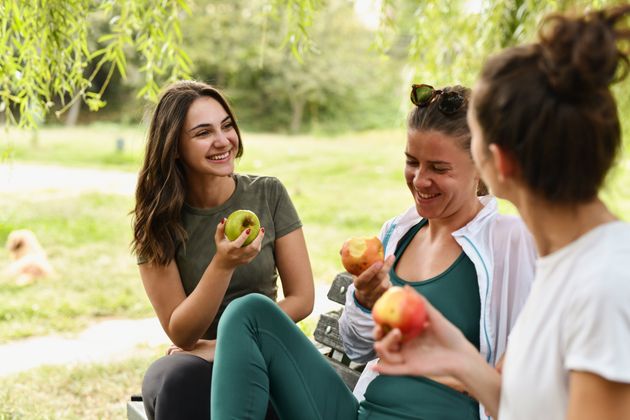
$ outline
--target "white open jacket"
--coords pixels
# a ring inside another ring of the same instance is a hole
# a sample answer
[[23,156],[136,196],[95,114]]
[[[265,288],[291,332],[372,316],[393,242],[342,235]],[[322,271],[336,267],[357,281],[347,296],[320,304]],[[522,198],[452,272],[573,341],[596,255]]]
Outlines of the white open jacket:
[[[510,332],[530,290],[533,279],[536,255],[535,246],[531,236],[521,219],[515,216],[499,215],[496,199],[490,196],[479,197],[484,207],[468,224],[453,233],[455,239],[475,266],[478,281],[481,306],[480,327],[480,352],[489,364],[494,365],[505,350]],[[354,390],[354,394],[361,400],[369,383],[378,375],[370,369],[370,365],[376,363],[376,354],[373,348],[374,340],[372,336],[374,324],[370,311],[358,305],[354,298],[354,288],[352,284],[347,291],[345,308],[339,321],[340,331],[346,352],[350,358],[358,362],[371,362],[365,369]],[[385,246],[385,257],[393,254],[398,242],[407,231],[419,222],[420,218],[414,205],[404,213],[386,222],[381,229],[380,238]],[[487,418],[481,405],[480,414],[482,419]]]

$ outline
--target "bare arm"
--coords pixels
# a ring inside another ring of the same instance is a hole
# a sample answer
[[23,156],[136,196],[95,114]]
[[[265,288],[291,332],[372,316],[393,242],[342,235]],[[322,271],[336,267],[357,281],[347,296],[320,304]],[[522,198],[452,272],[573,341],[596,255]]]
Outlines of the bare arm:
[[314,287],[313,276],[307,249],[302,229],[300,228],[276,240],[275,245],[275,255],[276,263],[282,284],[284,294],[285,298],[278,302],[279,306],[296,322],[302,320],[312,312],[314,303]]
[[630,384],[610,381],[592,373],[571,371],[569,381],[569,403],[567,416],[567,420],[581,420],[596,419],[601,420],[630,419]]
[[196,288],[190,295],[186,297],[175,261],[171,261],[167,266],[161,266],[150,263],[141,264],[139,268],[144,287],[164,330],[174,344],[185,350],[192,349],[205,332],[213,320],[223,299],[234,270],[238,265],[248,263],[259,253],[264,233],[260,233],[256,239],[248,246],[241,248],[247,236],[245,232],[233,242],[226,239],[224,233],[224,226],[221,222],[217,227],[215,234],[215,241],[217,245],[217,252],[203,274]]

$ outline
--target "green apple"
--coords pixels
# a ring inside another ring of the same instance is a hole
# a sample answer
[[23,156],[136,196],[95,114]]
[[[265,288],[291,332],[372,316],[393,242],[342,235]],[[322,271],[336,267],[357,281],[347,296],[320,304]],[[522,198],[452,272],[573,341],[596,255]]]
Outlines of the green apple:
[[250,244],[257,237],[260,230],[260,223],[259,219],[255,213],[249,210],[240,209],[235,211],[228,216],[225,225],[225,236],[231,241],[233,241],[239,237],[242,232],[250,228],[251,230],[243,245],[246,246]]

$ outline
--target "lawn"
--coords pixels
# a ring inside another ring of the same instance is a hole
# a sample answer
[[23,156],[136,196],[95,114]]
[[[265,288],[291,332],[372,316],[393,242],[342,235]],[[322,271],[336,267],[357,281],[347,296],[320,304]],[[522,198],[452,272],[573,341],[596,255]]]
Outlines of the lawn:
[[[10,230],[24,228],[35,230],[57,272],[51,279],[21,288],[0,276],[0,343],[30,336],[58,333],[70,334],[104,318],[131,318],[153,316],[153,311],[144,293],[129,246],[131,235],[129,212],[133,205],[133,197],[108,193],[89,192],[80,194],[53,190],[34,193],[28,191],[0,195],[0,242],[4,243]],[[336,273],[342,270],[338,252],[341,244],[348,236],[377,234],[383,221],[402,211],[412,203],[402,176],[405,132],[400,129],[325,138],[310,136],[291,136],[244,133],[245,153],[238,166],[239,172],[278,176],[286,186],[302,218],[316,281],[329,284]],[[125,401],[130,393],[138,393],[142,373],[163,349],[141,349],[129,359],[108,364],[41,368],[0,379],[0,419],[97,418],[123,418]],[[9,162],[22,162],[134,172],[138,169],[143,151],[143,130],[137,127],[119,127],[112,124],[69,129],[60,127],[42,129],[35,144],[29,132],[10,131],[0,142],[0,156],[9,156]],[[604,195],[605,200],[625,220],[630,213],[630,184],[626,182],[628,165],[620,165]],[[0,272],[8,260],[7,252],[0,248]],[[312,330],[314,320],[301,325],[307,334]],[[504,212],[515,211],[507,203],[500,203]],[[118,139],[124,139],[124,149],[116,150]]]
[[[131,197],[92,193],[66,196],[61,193],[0,196],[0,239],[4,243],[9,232],[14,229],[28,228],[36,232],[47,252],[56,272],[51,278],[28,286],[17,286],[9,279],[3,279],[0,291],[0,342],[53,332],[75,331],[100,318],[113,316],[122,317],[151,316],[151,310],[138,277],[134,259],[130,254],[128,246],[130,238],[128,212],[132,204]],[[4,264],[9,257],[3,248],[0,259]]]
[[[29,286],[19,287],[0,276],[0,342],[53,332],[73,332],[85,327],[89,323],[104,317],[143,317],[154,315],[138,278],[134,257],[129,252],[131,234],[129,213],[133,206],[133,197],[93,192],[79,194],[60,191],[26,192],[0,195],[0,242],[4,243],[10,230],[24,228],[35,230],[58,272],[52,279]],[[316,281],[329,284],[336,273],[342,270],[338,253],[341,244],[348,236],[377,234],[383,221],[401,212],[411,203],[402,175],[405,132],[400,129],[332,137],[267,135],[244,133],[245,153],[238,166],[240,172],[277,176],[284,182],[302,218]],[[34,146],[29,132],[9,131],[4,141],[0,140],[0,150],[8,151],[12,161],[136,172],[143,152],[144,134],[142,128],[100,124],[70,129],[58,127],[42,129]],[[620,165],[603,197],[624,220],[630,212],[630,184],[626,182],[628,165]],[[9,259],[6,251],[0,248],[0,272]],[[123,151],[116,151],[116,142],[125,138]],[[514,212],[507,203],[501,203],[504,212]]]
[[[75,331],[102,317],[139,317],[153,314],[138,277],[134,259],[129,252],[131,236],[129,212],[133,205],[133,197],[98,193],[72,194],[61,191],[46,191],[42,193],[3,194],[0,198],[0,241],[4,242],[11,229],[25,228],[34,229],[58,272],[51,280],[21,288],[6,280],[0,280],[0,342],[45,333]],[[388,132],[374,132],[334,138],[302,137],[244,134],[245,153],[238,166],[240,172],[277,176],[285,183],[301,216],[317,282],[330,283],[341,267],[338,251],[344,239],[352,235],[377,234],[383,221],[397,214],[409,205],[410,201],[402,176],[404,132],[399,129]],[[94,127],[70,129],[54,128],[41,130],[36,147],[31,144],[30,133],[11,132],[8,150],[13,162],[20,162],[121,170],[135,172],[139,167],[142,153],[143,131],[137,128],[98,125]],[[116,152],[116,139],[125,137],[125,150]],[[6,264],[9,255],[3,249],[0,253],[0,265]]]
[[163,349],[141,347],[127,359],[102,363],[62,366],[46,366],[18,374],[0,378],[0,420],[74,420],[97,419],[101,420],[126,418],[126,403],[131,395],[139,393],[143,374],[149,362],[157,358],[163,353]]

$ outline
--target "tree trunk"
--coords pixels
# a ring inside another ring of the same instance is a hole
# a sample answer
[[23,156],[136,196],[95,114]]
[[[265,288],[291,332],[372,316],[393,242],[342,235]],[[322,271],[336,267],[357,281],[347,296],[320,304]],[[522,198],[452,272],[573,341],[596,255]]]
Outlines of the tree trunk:
[[290,133],[295,134],[300,131],[302,122],[305,104],[305,100],[302,98],[295,98],[291,100],[292,116],[290,126]]
[[79,99],[79,100],[75,101],[72,105],[68,111],[65,121],[65,126],[75,126],[77,123],[79,116],[82,103],[83,102]]

